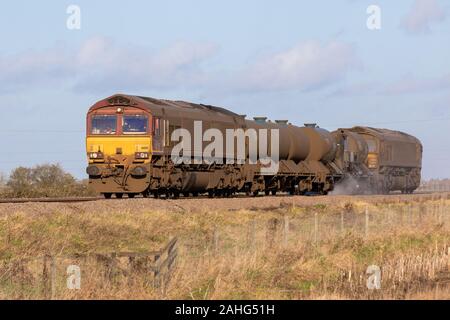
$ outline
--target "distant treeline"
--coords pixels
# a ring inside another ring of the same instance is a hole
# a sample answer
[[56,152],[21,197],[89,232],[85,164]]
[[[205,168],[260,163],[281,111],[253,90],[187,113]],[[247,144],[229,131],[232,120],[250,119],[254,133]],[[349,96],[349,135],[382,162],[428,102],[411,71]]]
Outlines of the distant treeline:
[[45,164],[36,166],[32,168],[23,167],[19,167],[13,170],[9,176],[0,173],[0,198],[25,198],[48,197],[67,197],[90,196],[95,194],[88,186],[87,180],[77,180],[70,174],[64,171],[59,164]]
[[423,192],[430,191],[437,191],[435,192],[444,191],[450,191],[450,179],[430,179],[432,180],[428,180],[422,181],[422,182],[418,191],[425,191]]

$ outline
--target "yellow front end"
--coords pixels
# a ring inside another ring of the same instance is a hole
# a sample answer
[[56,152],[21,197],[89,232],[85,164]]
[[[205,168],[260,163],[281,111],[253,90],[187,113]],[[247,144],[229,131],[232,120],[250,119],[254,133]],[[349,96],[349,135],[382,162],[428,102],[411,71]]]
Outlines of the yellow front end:
[[86,142],[86,148],[89,164],[87,171],[89,175],[89,183],[97,192],[105,194],[136,194],[144,192],[147,189],[150,182],[150,167],[152,148],[152,141],[150,136],[115,136],[88,136]]
[[369,169],[377,169],[379,164],[378,158],[378,154],[376,153],[369,153],[367,159],[367,165]]

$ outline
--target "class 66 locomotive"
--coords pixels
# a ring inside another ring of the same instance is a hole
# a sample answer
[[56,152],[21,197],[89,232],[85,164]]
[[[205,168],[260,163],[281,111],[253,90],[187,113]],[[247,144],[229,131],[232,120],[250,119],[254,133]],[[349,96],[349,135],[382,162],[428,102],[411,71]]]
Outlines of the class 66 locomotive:
[[[86,149],[88,160],[87,172],[90,186],[107,198],[126,196],[133,199],[136,195],[162,197],[196,196],[206,193],[209,197],[228,196],[238,193],[250,195],[286,193],[293,194],[326,194],[333,191],[347,193],[388,193],[394,191],[411,193],[420,186],[422,146],[419,140],[404,133],[383,129],[357,127],[330,132],[312,124],[297,127],[285,120],[268,121],[265,117],[257,117],[252,120],[220,107],[179,101],[162,100],[146,97],[118,94],[97,102],[88,110],[87,123]],[[267,171],[268,166],[277,169]]]

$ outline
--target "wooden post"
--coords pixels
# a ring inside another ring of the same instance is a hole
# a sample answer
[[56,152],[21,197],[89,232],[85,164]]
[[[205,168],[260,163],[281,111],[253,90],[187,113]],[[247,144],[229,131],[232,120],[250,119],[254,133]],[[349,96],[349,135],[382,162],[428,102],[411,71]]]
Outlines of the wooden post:
[[247,238],[248,243],[248,247],[253,249],[255,247],[256,239],[256,220],[253,220],[249,222],[248,231],[248,240]]
[[344,213],[345,212],[341,211],[341,234],[344,234],[345,227],[344,226]]
[[284,228],[283,239],[283,243],[284,247],[287,247],[288,243],[289,231],[289,218],[286,214],[284,217]]
[[217,255],[219,250],[219,232],[217,228],[214,231],[213,240],[214,254]]
[[319,229],[318,222],[318,214],[319,213],[315,212],[314,221],[314,243],[317,244],[318,240],[318,227]]
[[448,247],[447,250],[447,255],[448,263],[446,264],[448,264],[447,268],[449,273],[450,271],[450,247]]
[[51,283],[51,300],[54,300],[56,296],[56,260],[54,256],[51,256],[51,267],[50,265],[51,273],[50,279]]
[[107,266],[106,277],[107,275],[107,280],[112,284],[114,277],[115,273],[116,261],[116,254],[112,252],[111,256],[107,257],[107,263],[106,261]]
[[279,222],[278,219],[274,218],[268,221],[266,236],[266,242],[269,248],[272,248],[274,244],[278,226]]
[[413,225],[413,204],[409,204],[408,206],[409,214],[409,223],[412,227]]
[[366,207],[365,212],[365,237],[367,240],[369,233],[369,211],[368,207]]
[[43,263],[42,272],[42,293],[46,298],[47,300],[49,297],[49,279],[48,256],[46,255],[44,255],[42,259],[42,265]]
[[399,209],[399,215],[400,225],[403,226],[404,224],[404,220],[403,215],[404,217],[404,211],[403,206],[400,206]]
[[154,282],[153,286],[156,288],[159,288],[161,284],[161,267],[160,269],[161,263],[161,254],[159,253],[154,256]]

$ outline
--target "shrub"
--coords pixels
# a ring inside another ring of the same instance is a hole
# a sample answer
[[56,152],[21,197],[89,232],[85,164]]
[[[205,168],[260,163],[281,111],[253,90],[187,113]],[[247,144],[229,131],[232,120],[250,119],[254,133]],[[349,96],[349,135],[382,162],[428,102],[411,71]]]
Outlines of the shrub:
[[0,173],[0,195],[6,191],[6,187],[7,179],[5,175],[1,172]]
[[[59,164],[44,164],[32,168],[20,167],[13,170],[10,175],[3,188],[0,187],[0,194],[4,197],[24,198],[45,197],[69,197],[94,195],[93,191],[89,189],[86,181],[78,181],[70,174],[64,171]],[[3,181],[7,180],[3,177]]]

